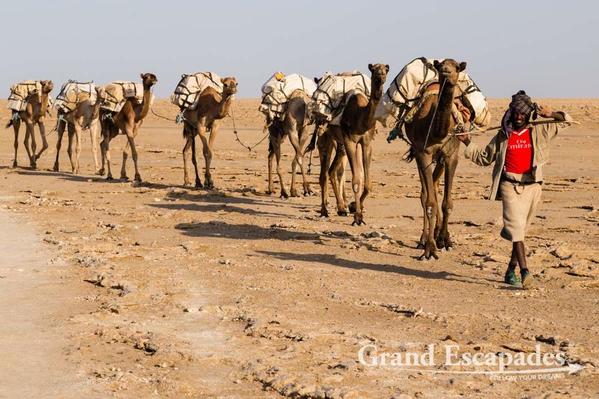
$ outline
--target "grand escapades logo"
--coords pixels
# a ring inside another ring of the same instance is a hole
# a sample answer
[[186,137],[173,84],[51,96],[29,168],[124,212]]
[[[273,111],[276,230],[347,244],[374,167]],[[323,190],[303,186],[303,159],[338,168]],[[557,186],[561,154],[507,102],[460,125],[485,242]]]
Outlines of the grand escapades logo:
[[519,352],[513,354],[508,352],[476,352],[460,351],[459,345],[447,345],[437,348],[435,344],[429,344],[424,351],[416,352],[412,351],[386,352],[379,352],[377,346],[372,343],[361,347],[358,352],[358,359],[361,364],[368,367],[388,367],[406,371],[426,371],[436,373],[469,374],[485,374],[489,375],[498,374],[567,373],[579,372],[583,367],[576,364],[567,364],[566,354],[562,352],[542,352],[540,344],[535,345],[535,351],[531,353]]

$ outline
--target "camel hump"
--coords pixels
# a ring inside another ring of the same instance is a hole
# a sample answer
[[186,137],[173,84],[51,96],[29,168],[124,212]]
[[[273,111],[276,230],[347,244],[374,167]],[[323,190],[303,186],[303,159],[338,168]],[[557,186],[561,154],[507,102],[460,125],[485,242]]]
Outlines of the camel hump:
[[277,72],[270,77],[262,86],[262,98],[259,110],[270,120],[281,118],[286,110],[287,103],[293,98],[303,98],[309,101],[315,91],[317,86],[313,80],[298,74],[293,74],[285,75],[281,72]]
[[[426,94],[428,90],[437,87],[431,84],[438,82],[438,72],[435,66],[443,63],[444,59],[436,59],[421,57],[413,60],[404,67],[390,84],[376,110],[377,120],[384,120],[391,119],[403,122],[408,113],[414,114],[413,108],[422,103],[422,96]],[[463,101],[473,112],[473,122],[480,127],[486,126],[490,121],[489,106],[483,94],[476,84],[465,71],[460,69],[458,76],[457,86]],[[451,61],[460,68],[466,64]]]
[[204,90],[208,88],[214,89],[218,94],[222,95],[223,91],[223,83],[221,77],[215,73],[211,72],[197,72],[192,74],[184,74],[177,85],[174,92],[171,96],[171,103],[179,106],[181,110],[191,109],[195,109],[199,97]]
[[323,76],[313,96],[313,111],[316,118],[324,120],[332,124],[338,124],[341,112],[350,94],[354,95],[358,93],[367,100],[370,98],[371,82],[370,77],[358,71],[335,75],[328,73]]
[[92,82],[80,82],[73,80],[69,80],[62,86],[54,104],[56,109],[66,113],[73,111],[81,104],[88,100],[91,104],[95,104],[98,98],[97,91],[97,86]]
[[41,81],[31,80],[26,80],[17,83],[11,86],[7,106],[11,110],[20,112],[25,110],[27,105],[27,101],[30,96],[41,93],[42,89],[42,85]]

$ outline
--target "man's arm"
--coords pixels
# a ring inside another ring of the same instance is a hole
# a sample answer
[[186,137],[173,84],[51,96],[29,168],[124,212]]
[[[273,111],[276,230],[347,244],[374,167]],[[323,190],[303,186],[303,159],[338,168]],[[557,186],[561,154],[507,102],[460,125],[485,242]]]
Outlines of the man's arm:
[[566,112],[560,111],[555,112],[551,108],[547,106],[539,105],[538,110],[538,115],[545,118],[550,118],[558,122],[563,122],[565,123],[543,124],[539,126],[542,127],[542,133],[547,139],[551,140],[556,137],[559,132],[564,129],[570,126],[570,122],[573,120]]
[[495,162],[497,154],[497,139],[498,135],[496,134],[487,145],[483,148],[478,147],[476,144],[472,143],[470,139],[469,134],[461,134],[456,137],[467,146],[466,147],[464,154],[466,158],[472,160],[476,164],[480,166],[487,166]]

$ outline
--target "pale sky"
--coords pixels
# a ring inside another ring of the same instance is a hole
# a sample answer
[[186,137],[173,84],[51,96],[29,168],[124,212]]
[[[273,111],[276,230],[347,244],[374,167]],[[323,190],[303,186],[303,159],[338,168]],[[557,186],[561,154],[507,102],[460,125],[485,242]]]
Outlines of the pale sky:
[[467,62],[469,72],[487,97],[506,97],[523,88],[533,97],[599,97],[599,2],[590,0],[548,1],[505,0],[501,1],[365,1],[352,0],[338,1],[231,1],[81,0],[0,0],[3,35],[0,45],[0,84],[6,98],[11,83],[27,79],[52,79],[57,87],[68,79],[89,80],[104,84],[114,80],[139,80],[140,72],[154,72],[159,80],[154,93],[160,98],[171,94],[182,73],[211,71],[223,76],[235,76],[239,84],[239,97],[259,97],[261,84],[276,70],[318,77],[328,70],[335,72],[358,69],[368,73],[367,63],[383,62],[391,65],[389,81],[411,60],[416,57],[449,58]]

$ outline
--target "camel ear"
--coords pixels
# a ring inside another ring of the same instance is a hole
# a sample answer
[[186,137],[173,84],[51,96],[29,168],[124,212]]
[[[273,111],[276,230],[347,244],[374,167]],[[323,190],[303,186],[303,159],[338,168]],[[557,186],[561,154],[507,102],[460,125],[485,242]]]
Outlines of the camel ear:
[[313,78],[313,79],[316,84],[318,84],[320,82],[320,78],[316,77]]
[[141,73],[140,76],[143,81],[145,74],[143,73]]
[[372,73],[373,71],[373,64],[368,64],[368,68]]
[[434,60],[433,64],[435,69],[438,70],[441,68],[441,64],[438,60]]
[[225,80],[226,79],[222,78],[220,79],[221,83],[225,84]]
[[460,72],[465,70],[467,65],[467,62],[461,62],[459,65],[458,71]]
[[387,63],[385,66],[387,74],[389,72],[390,68],[390,67]]

